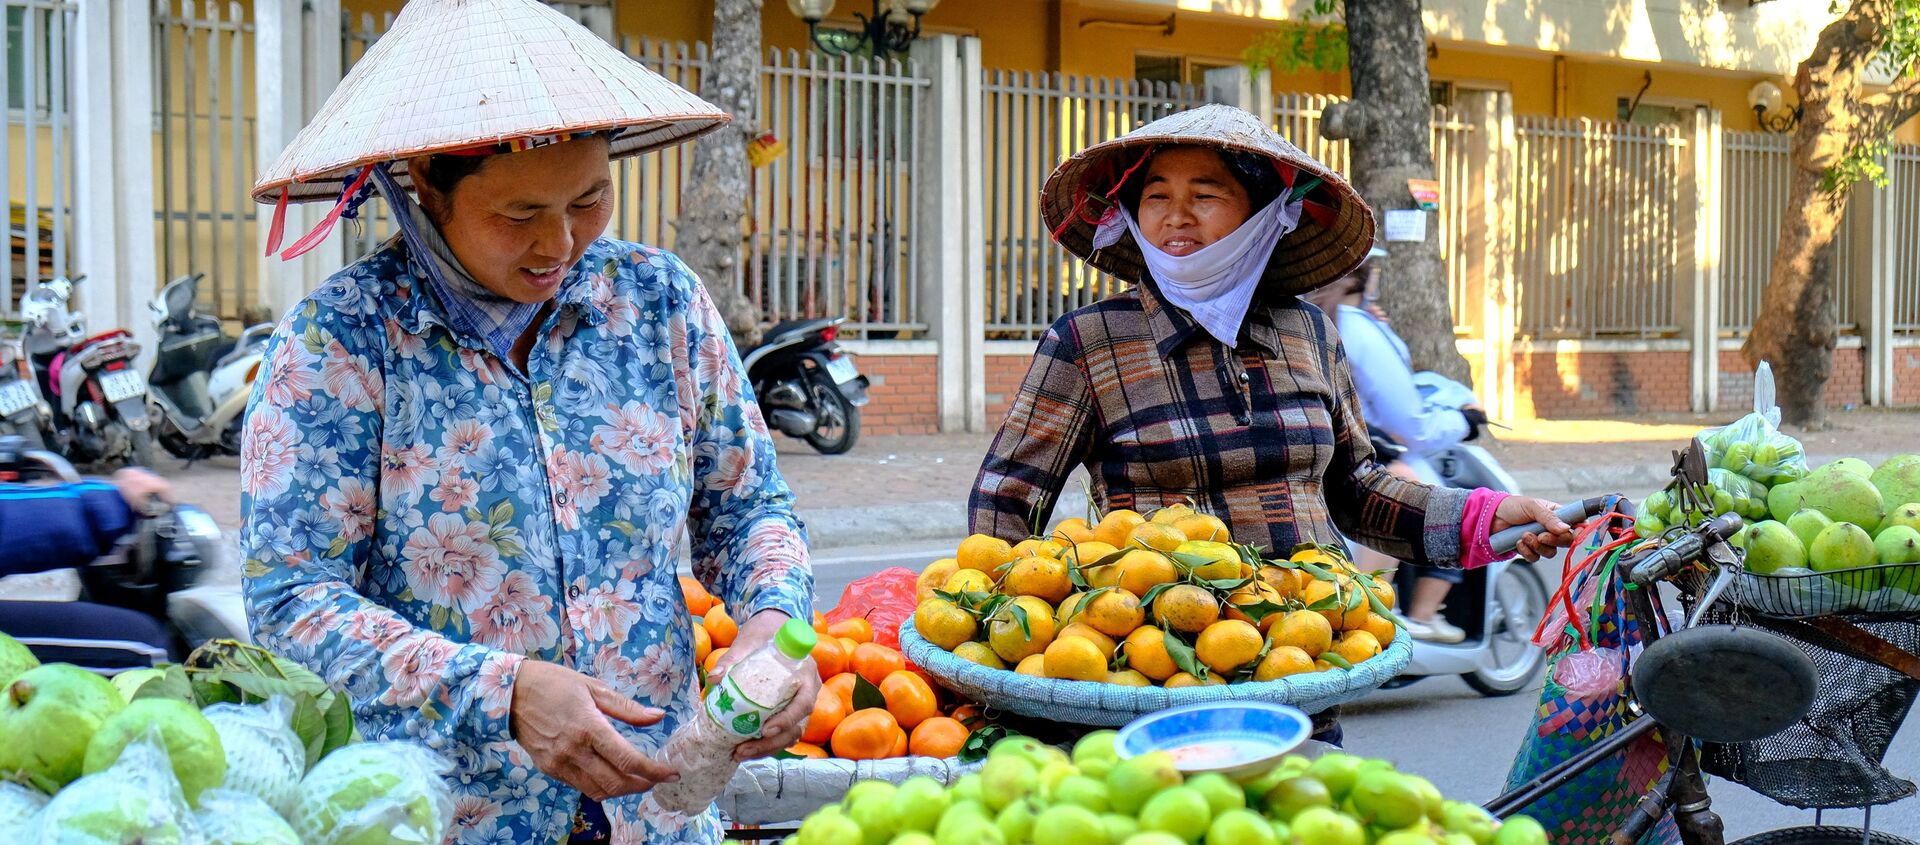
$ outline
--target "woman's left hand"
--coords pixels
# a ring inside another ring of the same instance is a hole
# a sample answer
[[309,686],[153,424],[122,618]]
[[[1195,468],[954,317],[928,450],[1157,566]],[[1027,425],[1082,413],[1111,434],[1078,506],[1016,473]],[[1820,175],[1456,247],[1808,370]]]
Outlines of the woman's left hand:
[[[808,658],[802,665],[796,694],[787,706],[766,721],[760,738],[738,745],[734,754],[735,761],[743,761],[767,756],[789,747],[799,741],[821,685],[821,681],[812,659]],[[709,680],[717,679],[738,659],[772,642],[777,631],[790,618],[786,613],[776,610],[763,610],[750,617],[741,627],[732,645],[709,675]]]
[[1558,549],[1572,545],[1574,538],[1572,528],[1555,514],[1558,504],[1538,498],[1508,495],[1497,508],[1491,525],[1493,534],[1527,523],[1537,523],[1545,530],[1525,534],[1515,549],[1521,557],[1531,562],[1550,556]]

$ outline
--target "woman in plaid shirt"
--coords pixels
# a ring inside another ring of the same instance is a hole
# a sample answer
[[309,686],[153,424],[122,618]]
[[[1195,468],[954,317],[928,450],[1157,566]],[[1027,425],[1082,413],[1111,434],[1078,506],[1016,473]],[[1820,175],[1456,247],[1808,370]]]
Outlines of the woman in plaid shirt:
[[1069,251],[1134,287],[1062,317],[1050,328],[979,473],[970,509],[972,531],[1017,541],[1045,523],[1073,467],[1085,465],[1102,508],[1145,510],[1188,501],[1224,520],[1236,540],[1283,552],[1304,541],[1332,542],[1345,535],[1404,561],[1435,567],[1481,566],[1494,558],[1486,539],[1503,528],[1535,521],[1547,528],[1522,540],[1519,553],[1532,559],[1571,543],[1571,530],[1539,499],[1434,487],[1392,476],[1374,457],[1344,351],[1331,318],[1297,296],[1345,276],[1363,262],[1374,238],[1374,215],[1346,181],[1239,109],[1214,105],[1180,113],[1088,149],[1061,164],[1046,185],[1042,206],[1052,234]]

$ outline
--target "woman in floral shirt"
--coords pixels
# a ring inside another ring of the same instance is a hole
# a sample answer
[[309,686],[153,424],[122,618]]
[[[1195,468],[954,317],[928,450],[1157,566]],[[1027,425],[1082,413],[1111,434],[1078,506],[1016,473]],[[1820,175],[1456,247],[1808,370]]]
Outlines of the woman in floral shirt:
[[[689,536],[694,573],[744,619],[733,653],[748,653],[788,618],[809,616],[812,586],[803,533],[727,329],[697,279],[669,252],[601,237],[614,208],[608,160],[674,142],[724,122],[721,112],[641,68],[577,25],[532,0],[414,0],[255,190],[260,199],[339,196],[334,215],[289,252],[310,247],[379,185],[404,235],[334,275],[293,310],[275,333],[249,413],[242,457],[247,608],[256,638],[346,688],[365,737],[420,740],[447,755],[457,802],[452,842],[561,842],[586,818],[608,824],[615,843],[718,842],[714,812],[688,818],[641,809],[644,789],[676,774],[650,757],[697,706],[693,637],[675,575],[680,541]],[[738,756],[762,756],[795,741],[814,696],[810,687]],[[394,92],[437,92],[440,113],[422,117],[422,99]],[[416,206],[388,166],[398,159],[420,197]]]

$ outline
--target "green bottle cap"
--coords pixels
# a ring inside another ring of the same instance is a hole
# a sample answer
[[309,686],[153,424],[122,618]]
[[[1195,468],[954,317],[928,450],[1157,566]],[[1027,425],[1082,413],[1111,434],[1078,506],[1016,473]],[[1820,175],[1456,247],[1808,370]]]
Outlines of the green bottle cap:
[[797,619],[788,619],[776,633],[775,643],[777,648],[790,659],[799,660],[806,658],[817,644],[818,639],[816,631],[804,621]]

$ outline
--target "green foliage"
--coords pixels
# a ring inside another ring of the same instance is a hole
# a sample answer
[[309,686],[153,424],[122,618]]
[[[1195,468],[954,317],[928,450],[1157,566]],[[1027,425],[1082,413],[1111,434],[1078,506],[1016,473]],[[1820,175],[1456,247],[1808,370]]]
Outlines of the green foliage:
[[[1878,33],[1879,50],[1868,63],[1871,68],[1892,78],[1910,77],[1920,72],[1920,0],[1896,0],[1887,26]],[[1822,191],[1840,194],[1859,182],[1869,182],[1882,189],[1890,183],[1882,161],[1889,151],[1892,131],[1912,115],[1888,115],[1876,121],[1886,128],[1882,136],[1850,148],[1840,162],[1828,168],[1822,176]],[[1848,4],[1835,1],[1830,7],[1832,12],[1839,14],[1848,12]]]
[[1252,71],[1268,69],[1291,73],[1306,69],[1329,73],[1345,71],[1348,59],[1348,42],[1346,28],[1340,23],[1336,0],[1315,0],[1302,21],[1283,21],[1277,28],[1263,33],[1241,53],[1242,62]]
[[1889,139],[1885,137],[1878,140],[1868,142],[1849,150],[1841,162],[1823,172],[1821,190],[1827,193],[1840,193],[1860,182],[1870,182],[1877,187],[1884,188],[1890,183],[1883,162],[1890,149]]

